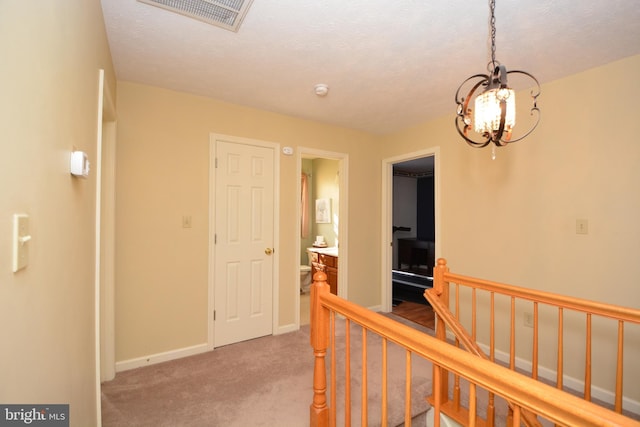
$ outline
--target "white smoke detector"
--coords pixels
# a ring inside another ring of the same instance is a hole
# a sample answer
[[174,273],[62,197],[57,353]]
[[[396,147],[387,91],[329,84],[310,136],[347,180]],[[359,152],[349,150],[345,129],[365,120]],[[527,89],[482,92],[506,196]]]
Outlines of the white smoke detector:
[[318,84],[314,87],[316,95],[320,97],[323,97],[327,95],[329,90],[328,85],[324,84]]

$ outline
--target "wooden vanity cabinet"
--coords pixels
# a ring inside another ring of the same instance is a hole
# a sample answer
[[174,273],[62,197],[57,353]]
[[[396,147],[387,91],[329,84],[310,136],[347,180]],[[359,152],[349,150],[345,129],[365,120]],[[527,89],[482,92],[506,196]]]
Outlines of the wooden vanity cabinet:
[[315,252],[311,252],[312,260],[312,274],[314,274],[318,271],[323,271],[327,276],[327,282],[330,287],[330,292],[337,295],[338,277],[338,257],[326,254],[323,254]]

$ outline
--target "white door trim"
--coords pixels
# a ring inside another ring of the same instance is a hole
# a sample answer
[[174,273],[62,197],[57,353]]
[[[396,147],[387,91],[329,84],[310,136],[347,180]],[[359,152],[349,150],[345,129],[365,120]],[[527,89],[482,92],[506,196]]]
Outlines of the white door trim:
[[115,282],[114,278],[115,270],[115,182],[116,118],[115,105],[111,97],[104,70],[100,69],[98,75],[98,93],[95,178],[96,182],[95,220],[94,303],[95,345],[96,425],[101,426],[101,381],[115,378],[115,313],[114,292]]
[[[338,296],[348,300],[348,193],[349,155],[345,153],[334,152],[304,147],[298,147],[296,161],[296,176],[299,178],[302,171],[302,159],[312,157],[331,159],[339,161],[339,197],[340,197],[338,214],[339,222],[338,227],[339,245]],[[301,243],[300,239],[301,219],[301,204],[296,201],[295,242],[295,258],[292,263],[294,270],[292,274],[295,283],[299,285],[300,277],[300,259]],[[294,329],[300,329],[300,297],[299,286],[294,286],[295,316],[295,322]],[[301,180],[296,179],[296,199],[298,202],[301,191]]]
[[280,144],[272,142],[235,136],[211,133],[209,145],[209,245],[208,272],[208,303],[207,348],[213,351],[215,341],[214,330],[215,286],[215,231],[215,203],[216,199],[215,164],[216,141],[222,139],[228,142],[251,145],[274,149],[274,222],[273,226],[274,238],[273,267],[272,318],[272,331],[276,331],[278,326],[279,310],[279,257],[280,247],[279,243],[280,203]]
[[393,236],[392,232],[393,222],[392,210],[393,206],[393,168],[394,164],[429,156],[434,156],[434,198],[435,232],[435,258],[440,257],[440,249],[442,245],[441,235],[440,198],[440,147],[434,147],[385,159],[382,162],[382,175],[381,224],[382,228],[381,233],[382,240],[381,249],[381,308],[383,312],[392,312],[392,284],[391,280],[393,252]]

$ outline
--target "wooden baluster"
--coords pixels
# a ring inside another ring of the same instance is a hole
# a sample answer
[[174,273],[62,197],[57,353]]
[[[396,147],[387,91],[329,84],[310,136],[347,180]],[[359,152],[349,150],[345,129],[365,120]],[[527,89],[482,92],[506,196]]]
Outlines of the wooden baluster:
[[411,427],[411,374],[412,370],[411,363],[411,352],[408,350],[406,350],[405,379],[405,421],[404,425],[407,427]]
[[351,381],[350,362],[351,358],[350,335],[350,320],[346,318],[345,323],[345,350],[346,348],[345,364],[345,421],[344,425],[347,427],[351,427]]
[[490,298],[490,352],[489,357],[492,362],[495,362],[495,293],[491,291]]
[[[446,375],[446,371],[442,368],[434,364],[433,375],[433,384],[434,390],[440,390],[444,387],[443,382],[443,374]],[[440,427],[440,412],[442,404],[444,403],[442,399],[442,393],[433,393],[434,401],[434,427]]]
[[521,420],[520,422],[521,414],[521,407],[515,405],[514,404],[512,425],[518,427],[521,425]]
[[532,373],[532,378],[538,380],[539,349],[539,334],[538,311],[538,302],[534,302],[533,305],[534,327],[533,336],[533,342]]
[[460,378],[458,375],[454,375],[453,397],[453,401],[455,410],[459,412],[461,405],[461,401]]
[[558,323],[558,350],[557,373],[557,388],[561,390],[563,389],[563,308],[559,306]]
[[623,362],[624,340],[624,321],[619,319],[618,324],[618,341],[617,358],[616,381],[615,406],[615,411],[622,414],[623,404],[622,406],[623,394]]
[[[492,362],[495,362],[495,293],[491,291],[490,296],[490,353],[489,357]],[[495,397],[493,393],[489,393],[486,419],[487,423],[487,427],[493,427],[495,424]]]
[[489,393],[489,400],[486,415],[486,423],[487,427],[493,427],[495,424],[495,397],[493,393]]
[[331,330],[330,339],[331,365],[330,372],[330,415],[329,413],[330,421],[330,425],[334,426],[336,425],[337,409],[337,401],[336,397],[337,393],[336,374],[337,376],[336,367],[336,338],[335,321],[336,313],[332,311],[330,314],[330,332]]
[[469,427],[475,427],[477,418],[477,408],[476,385],[473,383],[469,383],[469,423]]
[[477,342],[477,305],[476,288],[472,288],[472,338],[474,342]]
[[460,291],[460,285],[456,283],[455,286],[455,314],[454,312],[455,318],[459,321],[460,319],[460,295],[459,297]]
[[510,318],[510,369],[515,370],[515,344],[516,346],[515,339],[516,341],[515,332],[515,297],[511,297]]
[[388,423],[387,420],[388,414],[387,405],[388,401],[387,392],[387,339],[383,337],[382,346],[382,391],[381,389],[382,397],[382,407],[381,409],[382,413],[381,415],[382,427],[386,427]]
[[586,356],[585,365],[585,370],[584,393],[584,399],[591,402],[591,388],[592,366],[592,317],[591,313],[586,313],[586,341],[585,358]]
[[311,296],[310,317],[311,321],[310,340],[314,353],[313,394],[313,401],[310,408],[310,426],[315,427],[325,427],[329,425],[329,409],[327,405],[326,392],[326,372],[325,357],[329,342],[329,321],[328,310],[321,305],[320,296],[329,293],[329,286],[326,282],[326,274],[322,272],[316,272],[313,277],[314,281],[311,287]]
[[[561,390],[563,389],[563,307],[558,307],[559,312],[558,315],[558,340],[557,373],[557,383],[556,387]],[[553,426],[559,427],[558,423]]]
[[[563,389],[563,308],[558,306],[558,336],[557,375],[557,383],[556,387],[561,390]],[[556,427],[559,427],[558,423],[553,425]]]
[[[511,297],[510,312],[510,338],[509,361],[509,365],[510,369],[515,370],[515,297]],[[510,405],[508,410],[507,421],[507,426],[513,426],[520,427],[516,424],[514,424],[514,420],[513,405]]]
[[367,427],[368,421],[368,405],[367,382],[367,372],[368,374],[367,365],[367,330],[362,326],[362,369],[361,392],[361,423],[362,427]]
[[[454,407],[456,411],[460,411],[461,401],[460,379],[458,375],[454,375],[453,398]],[[460,285],[456,283],[455,286],[455,299],[454,297],[455,305],[455,319],[460,321]],[[456,334],[455,341],[455,345],[460,348],[460,340]]]

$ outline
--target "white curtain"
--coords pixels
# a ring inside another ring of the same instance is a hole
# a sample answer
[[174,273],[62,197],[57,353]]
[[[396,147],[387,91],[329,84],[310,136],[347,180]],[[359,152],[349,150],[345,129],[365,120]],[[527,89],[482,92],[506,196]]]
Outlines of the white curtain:
[[309,215],[309,208],[308,185],[308,178],[307,174],[303,173],[301,175],[301,237],[306,239],[309,235],[309,228],[310,224]]

